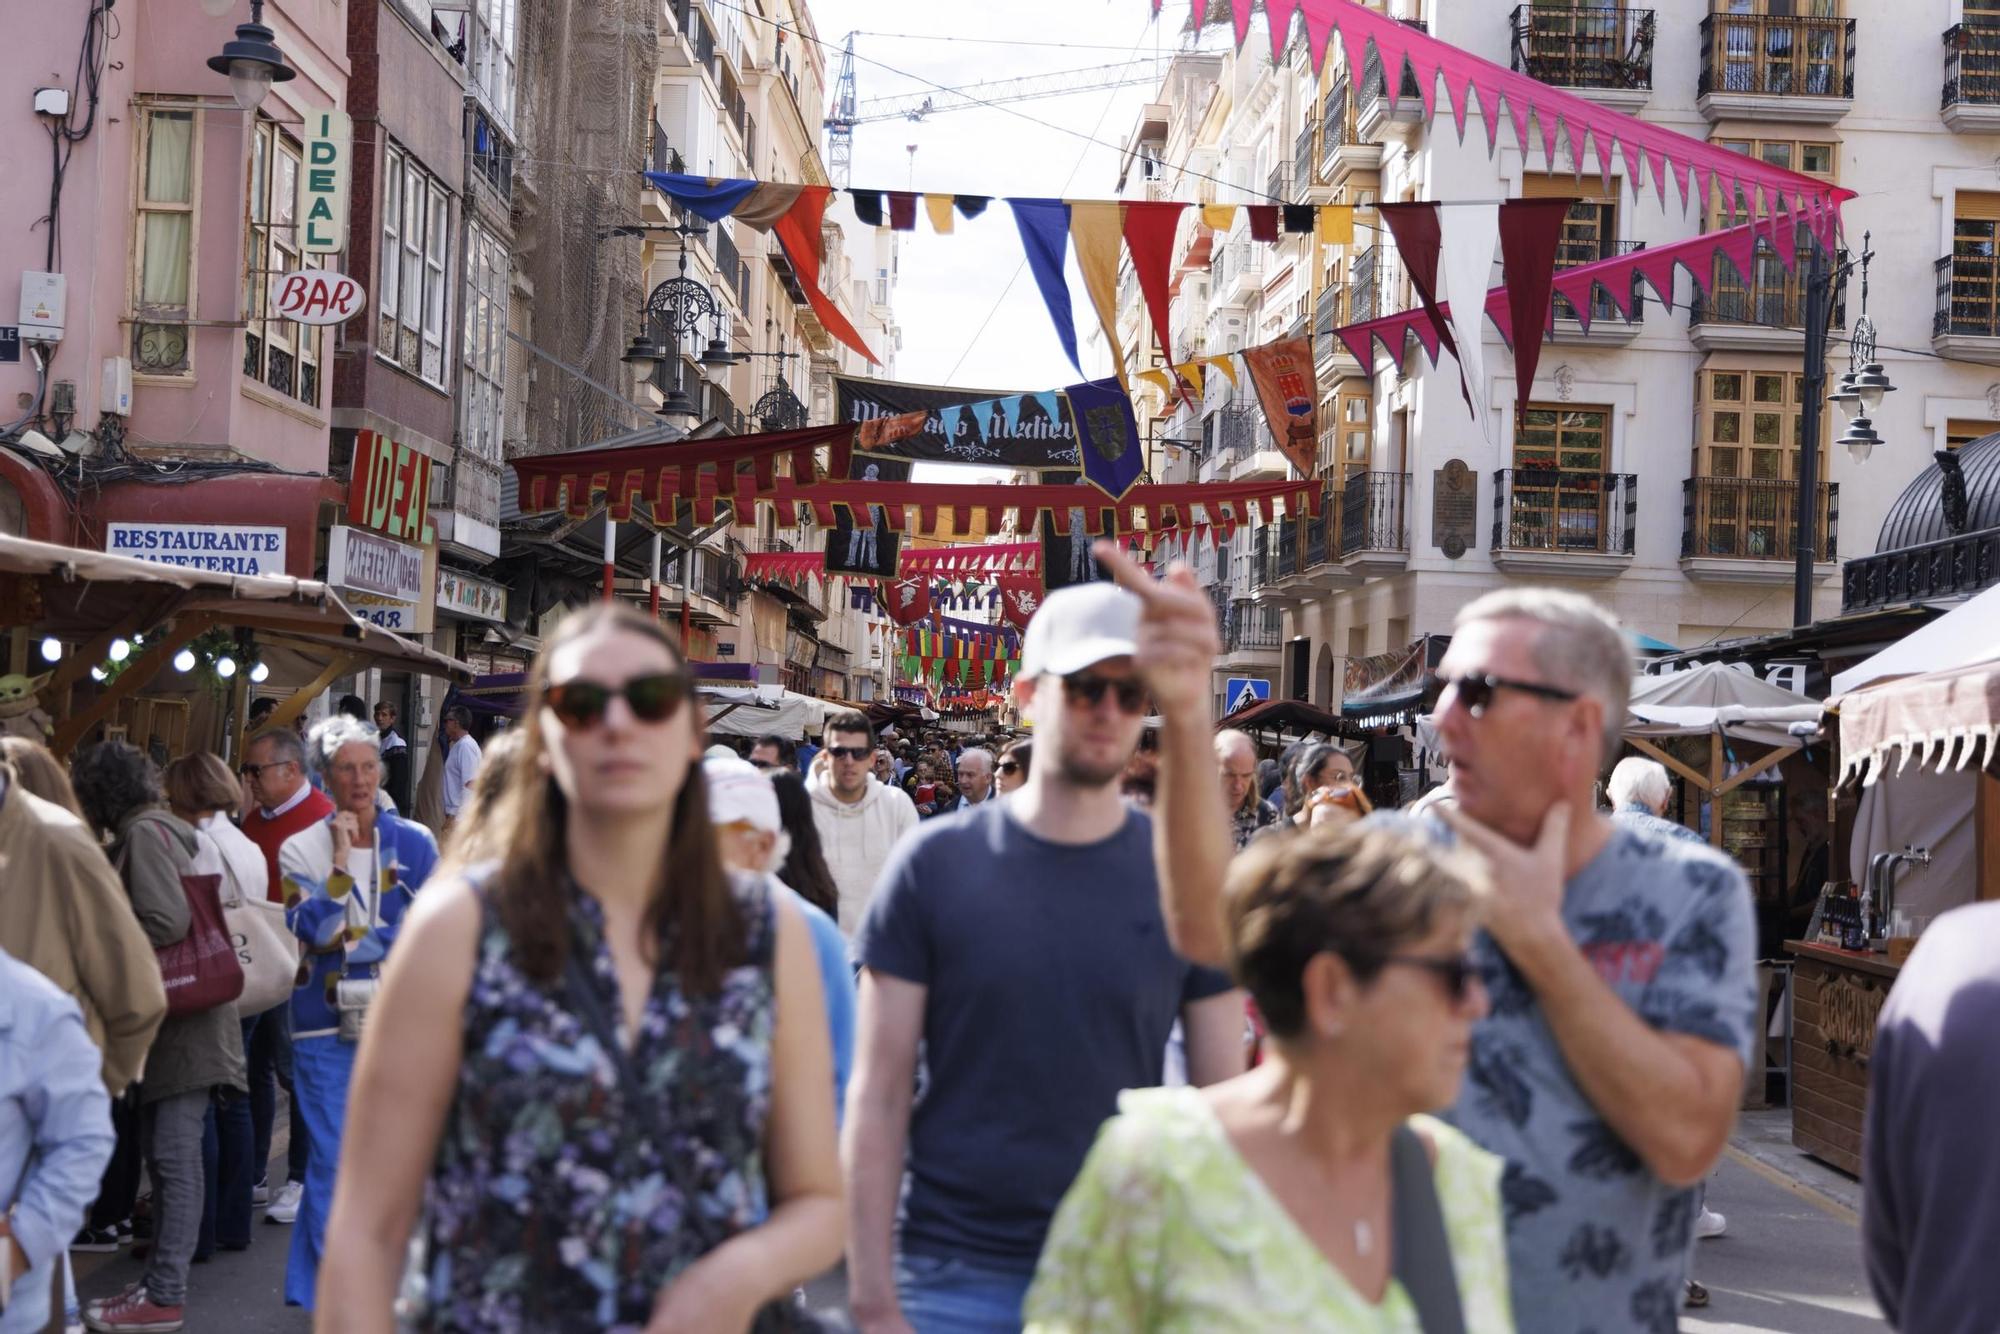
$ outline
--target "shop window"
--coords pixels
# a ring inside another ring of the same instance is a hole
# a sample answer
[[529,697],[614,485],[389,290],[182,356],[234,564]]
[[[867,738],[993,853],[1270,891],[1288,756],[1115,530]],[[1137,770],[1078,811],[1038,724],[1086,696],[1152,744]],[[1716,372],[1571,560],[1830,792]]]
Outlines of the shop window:
[[380,300],[376,354],[441,389],[447,387],[444,349],[447,320],[447,261],[449,246],[450,194],[444,185],[393,145],[385,153],[382,245],[379,252]]
[[138,193],[133,280],[132,367],[137,374],[178,378],[192,375],[190,323],[194,317],[194,238],[197,226],[199,165],[199,113],[192,109],[142,107],[138,115]]
[[295,215],[302,156],[300,145],[270,120],[260,115],[253,130],[246,197],[244,304],[246,323],[243,368],[245,376],[308,406],[319,407],[323,329],[271,315],[272,285],[285,273],[320,266],[322,257],[300,255]]

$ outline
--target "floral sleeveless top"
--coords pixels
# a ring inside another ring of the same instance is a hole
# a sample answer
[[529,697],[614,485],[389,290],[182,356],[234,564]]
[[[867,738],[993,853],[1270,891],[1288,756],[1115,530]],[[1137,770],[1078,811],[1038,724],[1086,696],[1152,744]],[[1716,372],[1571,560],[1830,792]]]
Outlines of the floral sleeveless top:
[[[629,1058],[639,1097],[621,1081],[616,1054],[605,1051],[561,978],[544,985],[518,971],[510,938],[485,894],[483,930],[466,1007],[461,1073],[428,1188],[428,1298],[419,1328],[456,1334],[640,1330],[662,1287],[703,1254],[768,1213],[761,1148],[770,1099],[771,1041],[775,1017],[773,908],[761,884],[743,878],[734,885],[746,925],[747,955],[712,997],[689,996],[669,969],[658,969]],[[597,901],[571,885],[571,948],[587,963],[601,1012],[627,1038],[617,983]]]

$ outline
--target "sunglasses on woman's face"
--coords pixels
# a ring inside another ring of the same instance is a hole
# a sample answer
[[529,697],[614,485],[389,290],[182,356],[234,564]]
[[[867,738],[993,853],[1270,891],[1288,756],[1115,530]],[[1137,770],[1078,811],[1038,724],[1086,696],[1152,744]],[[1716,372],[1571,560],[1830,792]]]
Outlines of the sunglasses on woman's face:
[[999,773],[1011,775],[1020,771],[1021,767],[1018,762],[1011,760],[1000,761],[997,767]]
[[689,694],[690,681],[683,671],[636,676],[616,687],[581,678],[551,685],[545,690],[544,703],[568,726],[587,729],[602,723],[612,698],[623,696],[636,719],[644,724],[661,724],[673,718]]
[[1455,957],[1438,957],[1418,955],[1390,955],[1383,963],[1420,968],[1430,972],[1440,980],[1449,999],[1455,1004],[1463,1002],[1473,980],[1479,976],[1478,965],[1469,954]]

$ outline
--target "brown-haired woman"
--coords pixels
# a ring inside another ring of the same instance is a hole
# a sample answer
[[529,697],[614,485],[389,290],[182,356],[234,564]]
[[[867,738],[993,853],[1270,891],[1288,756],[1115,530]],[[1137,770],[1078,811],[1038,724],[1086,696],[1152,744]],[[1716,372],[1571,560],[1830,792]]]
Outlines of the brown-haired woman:
[[[1256,842],[1232,863],[1226,890],[1233,971],[1267,1018],[1271,1035],[1264,1064],[1218,1086],[1128,1091],[1055,1216],[1025,1308],[1029,1334],[1067,1334],[1087,1330],[1321,1331],[1414,1334],[1438,1326],[1424,1308],[1441,1295],[1469,1332],[1504,1334],[1512,1329],[1500,1197],[1501,1161],[1426,1114],[1454,1101],[1467,1059],[1470,1027],[1486,1010],[1485,992],[1467,953],[1476,918],[1473,889],[1439,855],[1402,833],[1366,828]],[[1402,1246],[1408,1219],[1427,1214],[1437,1222],[1431,1246]]]
[[522,726],[527,739],[498,816],[504,841],[493,867],[446,867],[414,905],[372,1011],[358,1058],[316,1313],[319,1331],[388,1331],[408,1239],[427,1194],[429,1263],[420,1329],[448,1331],[745,1330],[760,1307],[833,1264],[843,1240],[827,1034],[812,947],[795,910],[726,875],[719,861],[699,763],[703,738],[685,661],[654,619],[604,603],[570,615],[547,644],[532,674]]

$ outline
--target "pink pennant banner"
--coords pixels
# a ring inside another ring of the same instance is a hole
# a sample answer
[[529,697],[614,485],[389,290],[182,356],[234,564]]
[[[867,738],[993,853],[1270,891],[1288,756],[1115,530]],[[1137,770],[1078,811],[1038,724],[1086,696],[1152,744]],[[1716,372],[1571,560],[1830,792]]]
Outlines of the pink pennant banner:
[[[1583,171],[1585,138],[1595,140],[1597,169],[1608,178],[1614,148],[1622,158],[1634,190],[1649,171],[1664,202],[1666,175],[1672,175],[1686,211],[1691,171],[1697,202],[1704,210],[1719,187],[1728,206],[1737,208],[1739,195],[1765,229],[1773,232],[1801,220],[1825,249],[1835,248],[1839,208],[1854,192],[1621,113],[1481,58],[1351,0],[1264,0],[1274,60],[1281,58],[1295,15],[1304,19],[1316,73],[1336,32],[1351,68],[1361,69],[1370,42],[1380,57],[1391,103],[1398,98],[1406,63],[1416,80],[1427,120],[1436,115],[1436,82],[1443,78],[1462,137],[1465,98],[1476,89],[1492,149],[1502,101],[1520,149],[1529,152],[1529,116],[1537,121],[1546,162],[1555,163],[1560,124],[1576,171]],[[1250,0],[1230,0],[1238,46],[1247,38]],[[1195,3],[1197,32],[1206,5]]]

